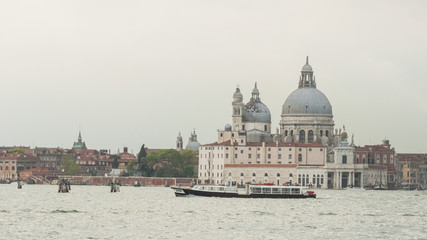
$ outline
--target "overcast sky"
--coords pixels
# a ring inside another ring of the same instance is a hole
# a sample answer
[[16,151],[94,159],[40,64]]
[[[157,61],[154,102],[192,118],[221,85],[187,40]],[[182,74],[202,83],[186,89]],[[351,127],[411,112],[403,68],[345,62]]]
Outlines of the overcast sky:
[[150,148],[174,148],[177,135],[181,131],[186,146],[190,132],[195,128],[200,144],[217,141],[216,130],[231,122],[231,102],[236,86],[240,85],[245,102],[249,101],[251,91],[257,81],[262,102],[268,106],[272,115],[272,129],[278,128],[283,104],[289,94],[297,88],[301,69],[308,54],[316,77],[317,86],[328,98],[332,105],[336,129],[345,125],[350,136],[354,133],[356,145],[378,144],[387,137],[397,152],[427,152],[426,136],[427,112],[427,79],[425,70],[427,61],[427,1],[302,1],[194,0],[110,1],[106,0],[60,1],[0,1],[0,146],[16,145],[71,148],[81,128],[83,139],[90,149],[110,149],[114,152],[127,146],[136,154],[143,143]]

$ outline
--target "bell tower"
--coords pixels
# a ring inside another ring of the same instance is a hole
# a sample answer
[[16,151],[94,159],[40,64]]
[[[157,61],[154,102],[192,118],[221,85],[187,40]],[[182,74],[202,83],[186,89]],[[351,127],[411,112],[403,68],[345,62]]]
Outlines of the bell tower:
[[239,86],[238,88],[237,86],[236,91],[233,95],[232,108],[232,121],[233,131],[238,131],[243,130],[242,127],[242,117],[244,105],[243,102],[243,97],[240,91]]

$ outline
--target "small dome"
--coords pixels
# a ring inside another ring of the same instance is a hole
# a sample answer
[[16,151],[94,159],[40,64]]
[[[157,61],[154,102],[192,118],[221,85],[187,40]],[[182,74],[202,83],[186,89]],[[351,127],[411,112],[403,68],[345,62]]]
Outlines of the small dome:
[[343,139],[347,139],[348,137],[348,135],[345,131],[341,133],[341,138]]
[[243,122],[258,122],[271,123],[271,115],[269,110],[267,106],[261,102],[259,95],[259,91],[257,87],[257,84],[255,82],[255,86],[252,92],[252,96],[250,100],[245,106],[242,114],[242,118]]
[[302,71],[305,72],[313,72],[313,70],[311,66],[309,64],[309,59],[307,55],[306,60],[306,64],[302,67]]
[[225,131],[232,131],[232,126],[230,124],[226,124],[224,128]]
[[243,101],[243,95],[241,93],[239,88],[236,88],[236,91],[233,95],[233,102],[239,102]]
[[313,70],[311,66],[307,63],[307,64],[304,65],[302,69],[302,71],[306,72],[309,71],[307,72],[312,72]]
[[242,120],[245,122],[260,122],[271,123],[271,116],[270,112],[268,108],[264,103],[251,101],[250,102],[246,104],[245,108],[242,115]]
[[186,145],[186,149],[188,150],[192,150],[196,152],[199,152],[199,148],[200,144],[199,142],[190,142]]
[[180,133],[179,134],[177,137],[177,139],[182,140],[182,137]]

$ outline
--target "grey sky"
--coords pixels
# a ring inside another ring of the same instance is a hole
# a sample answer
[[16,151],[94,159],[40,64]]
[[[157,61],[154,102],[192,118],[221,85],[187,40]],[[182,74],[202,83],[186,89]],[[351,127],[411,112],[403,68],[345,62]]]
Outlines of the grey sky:
[[209,1],[197,0],[109,1],[105,0],[63,1],[0,1],[0,145],[23,145],[70,148],[77,138],[80,125],[83,138],[89,148],[115,150],[127,146],[136,153],[143,143],[152,148],[173,148],[179,131],[181,131],[186,145],[191,130],[195,127],[200,143],[216,142],[216,130],[231,122],[231,98],[236,86],[240,85],[246,103],[249,99],[254,83],[258,82],[261,100],[269,107],[272,115],[272,129],[278,127],[282,106],[288,95],[297,88],[300,71],[308,54],[316,77],[317,86],[329,99],[332,105],[336,128],[345,125],[350,135],[354,132],[356,145],[377,144],[387,137],[398,152],[427,152],[425,141],[427,112],[425,65],[427,61],[427,1]]

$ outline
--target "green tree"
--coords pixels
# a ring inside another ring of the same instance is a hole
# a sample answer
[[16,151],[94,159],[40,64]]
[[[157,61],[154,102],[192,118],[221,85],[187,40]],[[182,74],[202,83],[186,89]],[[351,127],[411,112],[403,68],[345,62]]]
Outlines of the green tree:
[[65,175],[74,175],[79,172],[80,169],[74,160],[73,156],[69,154],[65,154],[67,155],[63,155],[60,165],[63,170]]
[[141,147],[140,151],[137,156],[138,160],[139,163],[142,159],[143,157],[144,159],[147,155],[145,148],[145,144],[144,143]]
[[14,153],[25,154],[25,150],[20,148],[14,148],[8,151],[10,153]]
[[147,157],[142,159],[143,164],[146,166],[145,171],[143,171],[144,176],[171,177],[193,177],[194,173],[195,166],[197,165],[196,158],[196,153],[191,150],[187,150],[180,152],[173,149],[168,149],[166,150],[162,150],[158,152],[152,152],[147,154]]
[[117,169],[119,167],[119,163],[118,161],[121,157],[118,155],[112,155],[109,157],[113,159],[112,168]]
[[135,165],[135,161],[133,160],[131,160],[127,165],[126,167],[128,175],[131,176],[133,176],[135,172],[134,165]]

